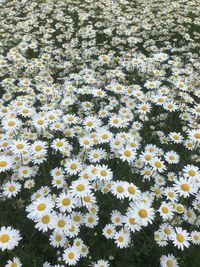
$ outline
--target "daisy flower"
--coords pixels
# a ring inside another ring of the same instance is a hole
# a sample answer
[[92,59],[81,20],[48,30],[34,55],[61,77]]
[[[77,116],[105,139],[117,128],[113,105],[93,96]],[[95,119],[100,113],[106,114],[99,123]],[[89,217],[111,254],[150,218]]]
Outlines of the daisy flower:
[[95,163],[99,162],[101,160],[106,157],[106,151],[101,148],[97,149],[94,149],[89,152],[88,155],[90,162]]
[[13,260],[8,260],[8,261],[5,266],[6,267],[22,267],[22,264],[19,258],[18,257],[14,257]]
[[196,245],[200,245],[200,232],[198,231],[192,231],[190,235],[191,237],[191,242]]
[[20,128],[22,124],[21,120],[18,119],[13,117],[14,118],[9,118],[5,120],[2,120],[2,128],[7,131],[15,131]]
[[67,194],[63,192],[56,198],[56,207],[60,209],[61,212],[71,212],[72,210],[75,206],[75,200],[69,193]]
[[182,133],[172,132],[169,134],[169,139],[175,143],[177,143],[178,144],[183,142],[183,138],[181,134]]
[[119,151],[120,155],[120,159],[122,159],[122,161],[128,161],[126,162],[131,163],[135,160],[136,156],[136,152],[133,149],[132,147],[126,146],[126,147],[120,150]]
[[7,249],[7,250],[11,250],[15,247],[18,246],[19,241],[22,239],[19,231],[12,228],[10,226],[6,228],[5,226],[4,226],[0,228],[0,249],[3,251]]
[[68,159],[66,163],[65,164],[65,168],[66,172],[70,174],[70,175],[74,175],[80,172],[82,168],[82,165],[80,161],[76,159]]
[[200,172],[199,168],[193,165],[186,165],[183,169],[184,176],[190,178],[195,181],[196,179],[197,181],[200,180]]
[[109,261],[104,260],[100,259],[102,260],[98,260],[94,265],[94,267],[108,267],[111,265],[107,262]]
[[170,164],[177,164],[178,163],[180,158],[178,154],[174,151],[170,151],[166,153],[165,156],[164,155],[166,161]]
[[10,198],[14,196],[14,197],[19,193],[21,188],[21,184],[17,182],[13,181],[10,181],[6,182],[4,185],[3,183],[2,191],[3,189],[2,194],[5,196],[9,198]]
[[164,172],[166,170],[166,166],[164,165],[163,161],[158,158],[159,157],[154,157],[151,161],[150,163],[154,170],[160,172]]
[[79,179],[77,180],[72,182],[71,186],[70,187],[70,191],[69,191],[72,196],[75,197],[82,197],[86,196],[91,193],[91,186],[87,180]]
[[84,219],[84,223],[86,227],[93,228],[98,224],[99,217],[95,214],[87,213],[89,214],[85,214]]
[[195,129],[197,130],[193,130],[189,131],[188,135],[189,139],[197,143],[200,143],[200,129]]
[[12,157],[8,156],[1,156],[0,154],[0,173],[8,170],[12,168],[13,166],[13,161]]
[[34,201],[29,205],[26,208],[26,210],[28,213],[27,217],[33,219],[42,217],[44,215],[49,214],[54,206],[53,202],[52,201],[49,197],[40,197]]
[[112,194],[118,198],[119,199],[124,199],[126,195],[126,186],[127,186],[126,182],[120,181],[115,181],[117,182],[113,182],[112,185],[111,190]]
[[178,262],[175,257],[171,254],[167,254],[169,255],[162,255],[160,259],[160,266],[163,267],[179,267]]
[[198,189],[196,183],[195,183],[190,179],[185,178],[181,178],[174,183],[174,188],[177,193],[179,193],[180,196],[189,197],[192,193],[192,195],[196,193]]
[[121,230],[114,235],[115,245],[116,243],[117,247],[122,248],[128,247],[128,246],[130,242],[130,235],[129,231],[126,231],[122,229],[123,230]]
[[70,247],[69,247],[65,249],[63,255],[63,259],[66,264],[70,266],[75,265],[76,265],[76,264],[78,261],[80,257],[80,253],[78,249],[74,246]]
[[128,183],[127,181],[125,189],[126,189],[126,190],[125,194],[127,198],[130,198],[128,199],[133,201],[135,200],[140,196],[140,192],[137,186],[136,186],[132,183]]
[[107,239],[111,239],[115,237],[114,236],[116,232],[114,225],[110,224],[107,224],[103,229],[103,234]]
[[151,208],[149,204],[139,203],[137,203],[133,209],[133,215],[137,222],[142,226],[146,226],[150,223],[152,223],[152,221],[154,218],[155,213],[153,209],[154,208]]
[[128,211],[124,217],[123,216],[123,220],[124,226],[132,232],[134,233],[134,232],[142,230],[141,229],[141,227],[137,222],[132,212],[133,211]]
[[107,167],[109,166],[103,165],[98,165],[96,166],[97,170],[96,176],[99,180],[100,178],[100,181],[110,181],[112,179],[113,175],[112,171]]
[[171,239],[175,247],[177,247],[179,249],[184,250],[185,246],[187,248],[191,245],[189,244],[191,243],[187,242],[191,240],[191,237],[190,237],[188,232],[185,229],[184,231],[181,227],[176,227],[175,230],[175,232],[171,235]]
[[158,210],[158,211],[163,219],[164,220],[171,219],[173,216],[173,210],[174,212],[172,205],[170,203],[162,202],[162,204],[161,204],[159,209]]
[[56,232],[55,230],[50,236],[50,244],[54,247],[58,248],[59,247],[64,247],[67,241],[67,238],[66,240],[65,234]]
[[49,229],[53,229],[55,224],[55,218],[54,214],[49,214],[51,213],[44,215],[39,218],[36,218],[35,221],[36,225],[35,223],[35,228],[36,228],[41,231],[43,232],[47,232]]

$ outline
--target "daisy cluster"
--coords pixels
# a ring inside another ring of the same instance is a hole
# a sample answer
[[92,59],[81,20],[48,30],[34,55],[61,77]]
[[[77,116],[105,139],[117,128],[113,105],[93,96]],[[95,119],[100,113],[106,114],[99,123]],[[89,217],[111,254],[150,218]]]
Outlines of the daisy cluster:
[[[48,238],[47,246],[52,247],[54,252],[53,260],[44,259],[42,267],[82,266],[109,267],[116,258],[97,249],[100,241],[106,249],[107,244],[116,250],[131,249],[140,237],[149,242],[158,252],[159,267],[181,267],[183,251],[200,245],[200,128],[199,124],[200,112],[200,64],[198,59],[200,19],[197,15],[200,9],[197,1],[127,1],[55,0],[44,1],[12,0],[0,2],[1,19],[0,64],[0,201],[3,207],[8,203],[18,203],[17,208],[24,212],[24,218],[28,219],[33,227],[30,231],[36,231]],[[0,220],[0,251],[9,251],[17,247],[19,256],[7,260],[5,267],[22,267],[23,261],[20,257],[20,247],[23,243],[23,227],[18,230],[12,225]]]

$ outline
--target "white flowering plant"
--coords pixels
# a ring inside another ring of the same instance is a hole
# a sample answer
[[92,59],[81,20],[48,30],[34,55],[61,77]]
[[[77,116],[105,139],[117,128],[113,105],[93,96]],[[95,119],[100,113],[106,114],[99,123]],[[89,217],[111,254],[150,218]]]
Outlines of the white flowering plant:
[[197,0],[158,1],[92,0],[5,0],[0,2],[0,146],[0,266],[11,267],[64,267],[68,266],[87,267],[187,267],[191,264],[195,267],[199,267],[200,255],[200,90],[199,36],[200,22],[199,17],[200,7]]

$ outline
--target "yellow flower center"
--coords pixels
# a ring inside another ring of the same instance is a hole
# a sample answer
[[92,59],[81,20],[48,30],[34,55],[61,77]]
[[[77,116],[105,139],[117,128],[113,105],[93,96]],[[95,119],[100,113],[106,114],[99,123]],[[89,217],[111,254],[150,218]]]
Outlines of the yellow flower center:
[[157,161],[154,163],[157,168],[160,168],[161,166],[161,162]]
[[72,201],[68,198],[64,198],[62,201],[62,203],[64,206],[68,206],[71,202]]
[[112,232],[112,230],[111,229],[107,229],[106,232],[106,233],[110,235]]
[[74,252],[70,252],[68,255],[68,257],[70,260],[74,259],[75,255],[75,253]]
[[89,140],[84,140],[84,142],[83,142],[85,145],[89,145],[90,144]]
[[126,151],[125,149],[124,154],[126,157],[130,157],[131,156],[131,152],[127,150]]
[[73,219],[75,222],[79,222],[80,220],[80,216],[79,215],[75,215],[73,218]]
[[0,167],[6,167],[8,164],[6,161],[0,161]]
[[61,228],[63,228],[66,224],[65,220],[61,219],[58,221],[58,226]]
[[167,263],[167,267],[173,267],[173,262],[171,260],[167,260],[166,265]]
[[55,240],[57,241],[61,241],[62,240],[62,236],[58,234],[55,236]]
[[149,159],[150,161],[152,157],[150,156],[152,155],[145,155],[145,159],[149,161]]
[[177,234],[176,239],[177,237],[177,240],[181,243],[183,243],[185,239],[183,234]]
[[35,151],[41,151],[43,147],[41,145],[37,145],[35,148]]
[[129,221],[131,225],[135,225],[136,224],[136,220],[133,218],[129,218]]
[[141,218],[147,218],[148,217],[148,213],[147,210],[143,209],[140,209],[138,213]]
[[100,173],[102,177],[103,176],[104,177],[108,175],[106,174],[108,174],[106,170],[102,170]]
[[64,142],[60,141],[59,141],[55,144],[59,147],[62,147],[64,144]]
[[83,198],[85,202],[90,202],[91,201],[91,197],[90,196],[86,196]]
[[8,124],[8,126],[14,126],[16,124],[15,121],[9,121]]
[[94,158],[98,158],[99,156],[99,154],[98,153],[94,153],[93,156]]
[[195,241],[199,241],[200,239],[200,237],[198,235],[194,235],[194,239]]
[[171,234],[171,230],[169,228],[165,228],[164,230],[165,234],[170,235]]
[[71,225],[71,227],[69,229],[70,232],[74,232],[75,230],[75,229],[74,225]]
[[193,213],[190,211],[187,212],[187,217],[190,218],[192,218]]
[[103,134],[102,137],[102,139],[105,139],[103,140],[108,139],[108,134]]
[[190,170],[189,169],[188,174],[193,177],[194,175],[195,177],[196,173],[194,170]]
[[72,163],[70,166],[70,167],[72,170],[76,170],[78,166],[77,165],[76,163]]
[[92,217],[88,217],[88,221],[89,223],[93,223],[94,222],[94,218]]
[[48,215],[46,215],[42,217],[42,223],[47,224],[50,222],[50,216]]
[[119,242],[123,242],[124,241],[124,237],[123,236],[119,236],[118,239]]
[[200,133],[196,133],[195,135],[194,133],[194,136],[196,139],[200,139]]
[[41,211],[45,210],[46,206],[46,204],[44,203],[42,203],[37,206],[37,210]]
[[94,122],[91,121],[87,122],[87,126],[91,127],[92,125],[93,127],[93,123]]
[[85,190],[85,185],[83,184],[79,184],[79,186],[78,184],[76,188],[78,192],[79,190],[81,192]]
[[169,210],[167,207],[162,207],[162,212],[166,214],[170,211]]
[[129,186],[128,188],[128,192],[133,195],[136,193],[136,190],[134,186]]
[[9,242],[10,238],[11,237],[7,234],[2,234],[0,237],[0,242],[5,243]]
[[17,144],[16,148],[17,146],[17,149],[23,149],[24,147],[24,145],[22,144]]
[[168,196],[172,198],[173,196],[174,198],[174,193],[172,192],[168,192]]
[[185,183],[184,182],[181,186],[181,190],[186,191],[184,192],[188,192],[190,189],[190,185]]
[[9,191],[11,192],[15,191],[16,187],[14,185],[10,185],[12,186],[9,186]]
[[118,186],[117,187],[117,192],[122,193],[124,192],[124,188],[120,185]]
[[42,120],[38,120],[37,122],[39,126],[40,125],[44,124],[44,120],[40,119]]

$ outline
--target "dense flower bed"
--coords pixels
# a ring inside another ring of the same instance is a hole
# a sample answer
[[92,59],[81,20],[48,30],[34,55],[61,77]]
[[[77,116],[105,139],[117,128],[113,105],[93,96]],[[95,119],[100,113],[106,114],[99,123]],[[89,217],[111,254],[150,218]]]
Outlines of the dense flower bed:
[[200,128],[199,124],[200,112],[200,94],[199,31],[200,25],[198,1],[144,1],[41,0],[37,1],[21,0],[0,0],[0,96],[0,252],[0,266],[11,267],[41,267],[85,266],[104,267],[112,266],[131,267],[156,267],[199,266],[200,256]]

